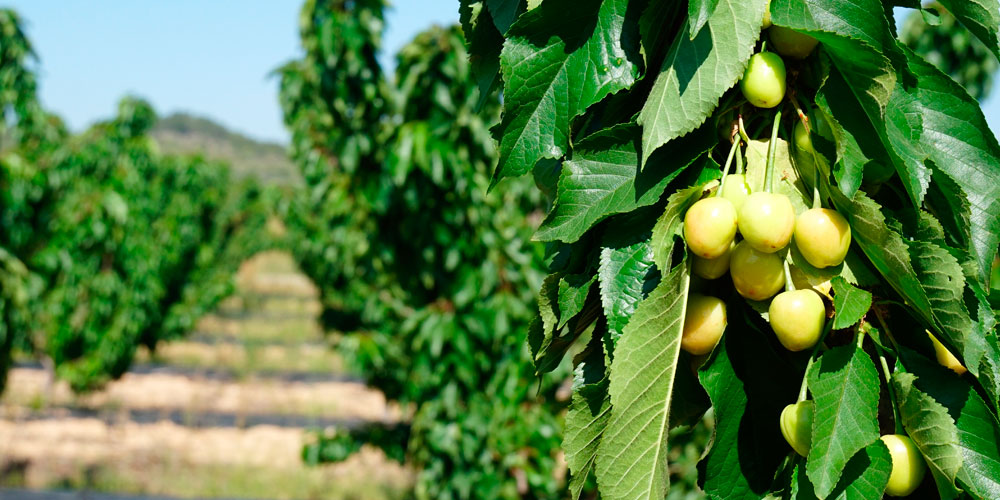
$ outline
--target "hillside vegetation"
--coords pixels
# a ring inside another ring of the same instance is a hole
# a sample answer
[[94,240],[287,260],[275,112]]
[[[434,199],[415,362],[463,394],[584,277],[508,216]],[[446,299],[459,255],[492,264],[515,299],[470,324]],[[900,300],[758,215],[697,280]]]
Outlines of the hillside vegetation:
[[276,143],[258,141],[233,131],[209,119],[185,113],[174,113],[158,121],[152,131],[152,136],[159,144],[163,153],[177,155],[198,153],[211,160],[220,161],[229,164],[234,178],[241,179],[248,177],[255,177],[262,182],[286,185],[301,183],[301,178],[297,170],[289,160],[284,146]]

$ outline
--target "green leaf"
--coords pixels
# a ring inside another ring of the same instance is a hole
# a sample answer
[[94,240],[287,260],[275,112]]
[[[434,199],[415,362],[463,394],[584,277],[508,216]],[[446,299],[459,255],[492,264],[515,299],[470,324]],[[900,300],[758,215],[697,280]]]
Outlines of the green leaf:
[[873,443],[880,436],[877,418],[879,394],[879,377],[871,358],[853,343],[831,349],[818,358],[808,373],[808,386],[815,403],[812,434],[812,442],[807,459],[807,474],[820,498],[825,498],[833,491],[849,459],[860,450]]
[[[979,104],[949,77],[916,55],[907,51],[909,67],[917,76],[916,96],[917,112],[922,115],[923,127],[920,141],[925,144],[935,168],[947,174],[966,194],[970,205],[971,241],[966,241],[966,247],[975,255],[979,270],[979,281],[988,285],[992,262],[1000,243],[1000,147],[994,134],[982,132],[989,129]],[[960,198],[954,210],[960,213],[965,209]]]
[[609,391],[612,405],[611,414],[598,452],[596,474],[602,497],[610,500],[663,499],[669,487],[667,472],[667,435],[669,428],[669,408],[680,349],[680,342],[685,316],[690,278],[686,265],[678,265],[663,277],[659,286],[640,304],[619,341],[611,368]]
[[962,457],[962,467],[956,477],[964,489],[975,493],[980,498],[1000,498],[1000,428],[988,405],[965,379],[912,351],[907,350],[903,352],[906,368],[917,376],[915,386],[946,408],[950,417],[954,419],[958,437],[957,443]]
[[[891,456],[888,449],[881,440],[877,440],[857,453],[849,460],[837,485],[826,500],[865,500],[882,498],[892,470]],[[796,465],[792,480],[792,500],[817,500],[812,484],[808,481],[803,462],[799,461]]]
[[477,105],[481,107],[495,87],[500,83],[500,55],[503,42],[503,37],[497,28],[489,11],[483,7],[483,3],[469,0],[461,0],[459,12],[461,25],[470,54],[470,61],[472,70],[477,82],[480,94]]
[[568,321],[580,313],[584,306],[593,283],[597,278],[597,274],[582,273],[566,275],[560,279],[558,287],[558,295],[559,321],[557,328],[563,328]]
[[649,240],[645,240],[617,248],[606,247],[601,250],[599,272],[599,281],[602,304],[612,338],[620,337],[625,327],[634,313],[637,306],[643,297],[643,284],[648,273],[653,264],[653,250]]
[[835,312],[833,329],[843,329],[855,324],[860,321],[871,307],[872,297],[870,292],[854,287],[843,278],[838,276],[831,280],[834,293],[834,308]]
[[639,122],[642,126],[642,156],[644,165],[655,150],[667,143],[692,131],[704,122],[716,107],[722,95],[736,83],[742,75],[758,38],[766,4],[766,0],[720,0],[708,19],[707,24],[693,39],[688,37],[688,29],[683,29],[678,33],[654,83],[648,98],[639,115]]
[[595,133],[576,145],[572,159],[564,162],[554,206],[534,236],[539,241],[559,240],[572,244],[595,224],[610,215],[628,212],[657,202],[667,185],[714,144],[714,134],[707,128],[673,143],[664,150],[663,160],[654,162],[639,174],[636,129],[632,126],[618,126]]
[[706,23],[718,4],[718,0],[692,0],[688,2],[688,16],[689,38],[693,40]]
[[955,479],[962,465],[962,455],[958,445],[958,433],[954,420],[948,413],[947,409],[933,398],[914,386],[916,375],[898,371],[892,375],[901,421],[909,436],[920,451],[934,476],[942,496],[955,498]]
[[998,38],[998,25],[1000,25],[1000,3],[996,0],[939,0],[942,5],[951,13],[971,32],[983,42],[986,46],[996,57],[1000,59],[1000,38]]
[[770,340],[771,332],[764,333],[756,327],[744,307],[734,307],[729,310],[729,324],[721,342],[710,359],[702,367],[699,377],[711,400],[715,418],[715,429],[711,447],[699,465],[699,478],[702,488],[710,498],[741,499],[761,499],[770,490],[777,469],[790,451],[781,435],[778,423],[782,409],[796,398],[802,373],[792,368],[783,354],[776,353]]
[[496,26],[500,33],[505,33],[523,9],[524,5],[523,0],[486,0],[485,2],[492,16]]
[[571,121],[607,95],[631,87],[638,74],[638,66],[629,58],[629,48],[622,44],[628,0],[548,0],[534,9],[522,14],[511,27],[500,58],[504,82],[504,113],[502,121],[495,130],[498,138],[500,159],[493,183],[504,177],[521,175],[530,171],[541,158],[560,158],[569,146]]
[[770,8],[773,24],[805,32],[819,40],[823,52],[829,55],[834,64],[842,73],[856,99],[861,102],[871,120],[881,119],[896,82],[896,74],[889,60],[896,60],[901,67],[903,59],[884,13],[882,3],[878,0],[772,0]]
[[578,498],[594,465],[602,435],[606,427],[610,412],[610,398],[608,394],[608,379],[605,374],[604,353],[599,335],[595,335],[592,339],[587,351],[582,352],[584,358],[576,367],[573,379],[574,389],[566,416],[566,428],[563,440],[563,447],[571,474],[569,488],[574,499]]

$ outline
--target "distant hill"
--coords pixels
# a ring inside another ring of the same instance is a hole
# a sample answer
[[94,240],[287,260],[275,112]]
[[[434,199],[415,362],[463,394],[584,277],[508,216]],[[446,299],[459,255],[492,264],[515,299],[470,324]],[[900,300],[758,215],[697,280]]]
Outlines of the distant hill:
[[266,183],[285,184],[299,184],[301,180],[298,170],[287,157],[286,148],[280,144],[258,141],[227,129],[223,126],[208,119],[184,113],[176,113],[159,120],[153,130],[152,134],[164,154],[200,154],[209,159],[224,161],[230,165],[234,175],[238,178],[253,176]]

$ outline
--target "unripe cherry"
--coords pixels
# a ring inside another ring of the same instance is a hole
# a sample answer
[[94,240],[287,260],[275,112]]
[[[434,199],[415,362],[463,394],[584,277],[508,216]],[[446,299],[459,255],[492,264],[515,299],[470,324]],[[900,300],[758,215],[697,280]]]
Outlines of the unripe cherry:
[[797,352],[814,346],[818,341],[822,332],[825,320],[825,307],[819,295],[810,289],[801,289],[782,292],[773,299],[769,307],[769,321],[780,343],[790,351]]
[[740,88],[745,98],[753,105],[760,108],[773,108],[781,102],[785,94],[786,88],[786,71],[784,63],[779,55],[772,52],[763,52],[752,55],[746,70],[740,82]]
[[965,374],[967,370],[961,363],[931,332],[927,331],[927,333],[933,343],[937,360],[940,365],[951,370],[959,375]]
[[798,120],[793,130],[793,136],[796,148],[804,152],[811,153],[815,151],[810,135],[801,120]]
[[798,216],[795,223],[794,236],[796,245],[803,257],[812,265],[817,268],[822,268],[836,266],[843,262],[848,252],[852,238],[850,225],[842,215],[834,210],[822,208],[814,208],[804,212]]
[[692,293],[688,297],[686,312],[681,341],[681,348],[692,355],[701,355],[710,353],[718,343],[727,325],[726,306],[722,300],[715,297]]
[[901,497],[907,496],[914,492],[923,480],[926,470],[926,464],[919,450],[908,436],[897,434],[884,435],[880,438],[890,451],[892,463],[892,468],[885,493],[892,496]]
[[729,270],[729,266],[731,254],[731,250],[734,244],[731,244],[729,249],[722,255],[713,259],[707,259],[697,256],[693,256],[692,272],[696,275],[702,278],[711,280],[716,279],[722,276]]
[[783,56],[799,59],[804,59],[811,53],[818,43],[816,39],[809,35],[798,32],[792,29],[779,26],[772,26],[769,30],[770,40],[775,51]]
[[783,410],[780,417],[780,429],[784,437],[791,447],[800,455],[804,457],[808,455],[808,452],[811,446],[811,433],[813,413],[813,407],[811,402],[807,401],[801,401],[797,403],[787,405]]
[[733,250],[730,259],[730,274],[735,288],[740,295],[749,299],[760,301],[771,297],[783,288],[785,283],[785,276],[781,257],[773,253],[766,253],[755,250],[744,240],[737,244]]
[[727,252],[735,236],[737,225],[737,213],[731,202],[718,196],[699,200],[688,209],[684,221],[684,234],[686,242],[694,254],[700,257],[710,259],[717,258]]
[[763,192],[758,192],[749,195],[740,210],[738,224],[739,230],[745,240],[755,249],[762,252],[771,253],[782,249],[787,246],[792,236],[795,224],[795,216],[794,209],[788,197],[782,194]]
[[742,207],[746,199],[750,195],[751,191],[744,174],[729,174],[725,179],[722,189],[721,196],[731,202],[738,213]]

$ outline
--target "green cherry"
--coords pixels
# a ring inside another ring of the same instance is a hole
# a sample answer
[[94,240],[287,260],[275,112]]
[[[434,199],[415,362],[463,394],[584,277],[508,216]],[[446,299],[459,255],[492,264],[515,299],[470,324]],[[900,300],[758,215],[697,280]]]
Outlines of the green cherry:
[[795,224],[795,216],[794,209],[788,197],[782,194],[758,192],[749,195],[740,210],[738,221],[739,231],[750,246],[759,251],[769,253],[773,253],[786,247],[791,239]]
[[813,347],[818,341],[822,332],[825,321],[826,311],[822,300],[818,294],[808,289],[781,292],[771,302],[769,309],[769,321],[780,343],[790,351],[796,352]]
[[727,325],[726,306],[722,300],[715,297],[691,293],[688,300],[680,347],[687,352],[694,355],[702,355],[710,353],[718,343]]
[[811,434],[813,411],[812,403],[809,401],[801,401],[797,403],[788,405],[783,410],[780,416],[780,429],[784,437],[790,446],[800,455],[804,457],[807,456],[811,445]]
[[684,234],[686,242],[694,254],[702,258],[713,259],[721,256],[727,252],[735,236],[737,225],[737,212],[730,201],[719,197],[712,197],[699,200],[688,209],[684,221]]
[[926,464],[922,455],[910,438],[904,435],[893,434],[885,435],[880,438],[890,451],[892,463],[892,469],[885,492],[889,495],[899,497],[904,497],[913,493],[922,481],[926,471]]
[[760,301],[771,297],[784,287],[785,278],[782,260],[777,254],[761,252],[753,248],[744,240],[737,244],[733,250],[730,259],[730,273],[734,286],[739,294],[748,299]]
[[751,57],[747,68],[740,82],[740,87],[743,94],[750,103],[759,108],[773,108],[781,102],[785,94],[786,88],[786,71],[783,60],[778,54],[771,52],[756,53]]

